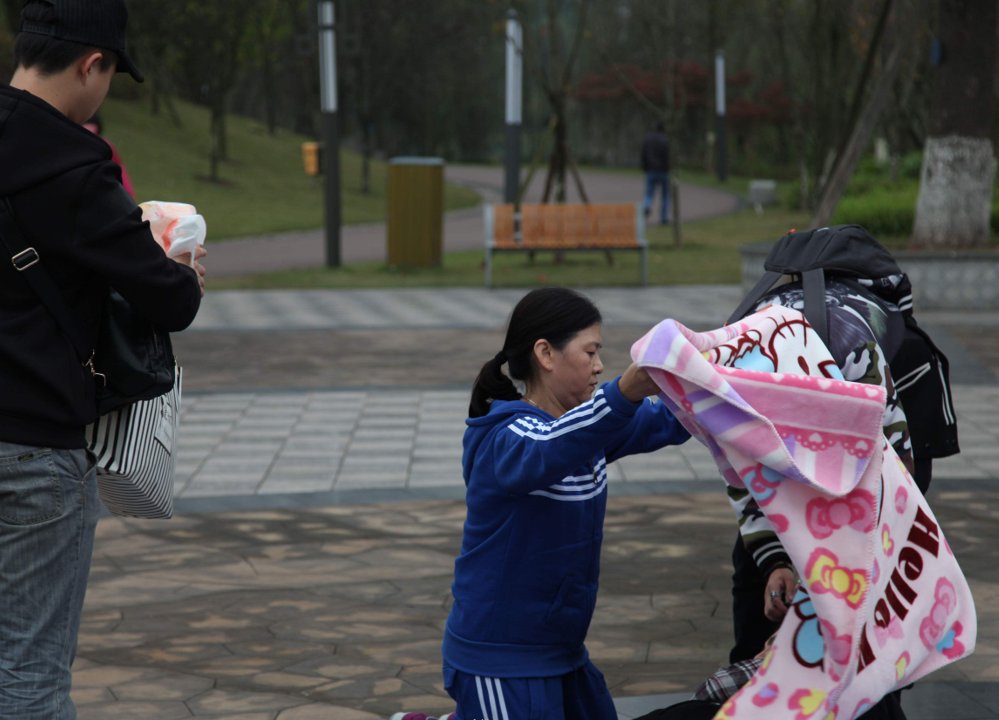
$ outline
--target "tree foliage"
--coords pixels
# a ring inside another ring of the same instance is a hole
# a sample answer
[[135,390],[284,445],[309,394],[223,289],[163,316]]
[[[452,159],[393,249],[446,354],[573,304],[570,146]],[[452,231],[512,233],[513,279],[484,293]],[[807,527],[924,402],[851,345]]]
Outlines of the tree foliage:
[[914,245],[940,248],[985,246],[989,242],[992,199],[997,166],[992,139],[995,107],[997,6],[995,1],[939,0],[933,78],[933,100],[930,131],[925,148],[913,240]]
[[[799,178],[801,206],[815,209],[844,178],[843,159],[868,148],[870,137],[884,138],[893,158],[919,150],[947,107],[960,119],[978,123],[977,135],[997,137],[995,112],[965,112],[943,92],[960,93],[965,84],[949,81],[936,85],[930,50],[940,4],[961,8],[991,4],[980,0],[659,0],[336,0],[340,138],[370,158],[398,155],[439,155],[450,161],[500,160],[503,147],[504,25],[509,8],[517,8],[525,28],[524,126],[526,155],[548,158],[551,195],[561,196],[575,161],[636,166],[640,138],[653,123],[663,120],[671,137],[676,165],[712,169],[716,151],[714,57],[719,50],[725,53],[728,156],[732,173]],[[207,176],[218,179],[227,157],[225,119],[231,111],[257,118],[270,134],[286,129],[314,136],[319,126],[319,77],[316,0],[131,0],[130,42],[148,82],[136,88],[152,111],[172,113],[171,98],[180,97],[211,108],[210,132]],[[968,56],[959,77],[977,82],[991,109],[995,104],[996,31],[957,16],[957,28],[979,33],[961,48]],[[9,48],[21,0],[0,0],[0,51]],[[891,78],[884,73],[894,50],[896,66]],[[885,24],[886,7],[903,22]]]

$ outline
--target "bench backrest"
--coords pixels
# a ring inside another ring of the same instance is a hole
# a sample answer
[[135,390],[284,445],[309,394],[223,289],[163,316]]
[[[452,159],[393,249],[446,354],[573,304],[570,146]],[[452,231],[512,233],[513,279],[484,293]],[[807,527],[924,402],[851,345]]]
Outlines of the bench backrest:
[[500,247],[542,247],[546,248],[599,247],[635,247],[640,244],[638,213],[635,204],[626,203],[612,204],[523,204],[520,208],[520,239],[516,237],[514,210],[511,204],[493,205],[492,210],[494,244]]

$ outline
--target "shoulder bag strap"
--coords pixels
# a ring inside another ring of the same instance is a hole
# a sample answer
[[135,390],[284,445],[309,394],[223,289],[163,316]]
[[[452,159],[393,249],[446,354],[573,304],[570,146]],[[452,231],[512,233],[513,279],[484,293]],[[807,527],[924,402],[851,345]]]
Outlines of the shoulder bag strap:
[[0,243],[10,255],[11,263],[41,300],[61,330],[69,339],[82,365],[92,365],[93,352],[84,341],[79,326],[73,321],[64,297],[40,262],[41,258],[35,248],[28,246],[14,218],[9,198],[4,197],[0,199]]
[[726,322],[727,326],[743,318],[762,298],[773,286],[777,280],[781,277],[781,273],[769,270],[765,271],[754,287],[748,292],[739,305],[731,314]]

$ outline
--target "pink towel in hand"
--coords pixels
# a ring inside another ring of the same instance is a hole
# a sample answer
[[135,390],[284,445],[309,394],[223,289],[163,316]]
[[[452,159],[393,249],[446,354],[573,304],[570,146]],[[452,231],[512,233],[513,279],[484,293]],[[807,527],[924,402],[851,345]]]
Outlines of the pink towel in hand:
[[772,306],[730,326],[698,334],[671,320],[664,321],[633,345],[632,358],[648,369],[680,421],[710,449],[726,483],[748,488],[778,533],[803,583],[758,674],[718,712],[718,719],[852,720],[888,693],[974,651],[977,624],[971,591],[926,501],[882,433],[883,388],[844,381],[824,345],[797,310]]

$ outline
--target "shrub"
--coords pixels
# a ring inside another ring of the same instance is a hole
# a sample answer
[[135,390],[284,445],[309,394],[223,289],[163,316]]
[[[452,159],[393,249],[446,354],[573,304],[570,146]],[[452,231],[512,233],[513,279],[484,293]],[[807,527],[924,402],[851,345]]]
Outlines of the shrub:
[[921,151],[913,151],[903,156],[900,161],[899,166],[899,177],[918,181],[921,177],[922,155]]
[[777,190],[777,195],[778,201],[782,207],[792,210],[802,210],[800,181],[783,181],[778,183]]
[[841,201],[832,219],[832,223],[855,223],[865,226],[874,236],[909,236],[913,230],[916,196],[916,190],[910,187],[899,190],[883,190],[873,189],[866,194],[845,196]]
[[[833,223],[856,223],[864,226],[875,236],[885,235],[892,236],[910,236],[913,230],[916,204],[918,196],[918,185],[908,185],[904,188],[888,189],[873,189],[864,195],[848,195],[842,199],[832,219]],[[999,188],[993,195],[990,224],[993,232],[999,234]]]

